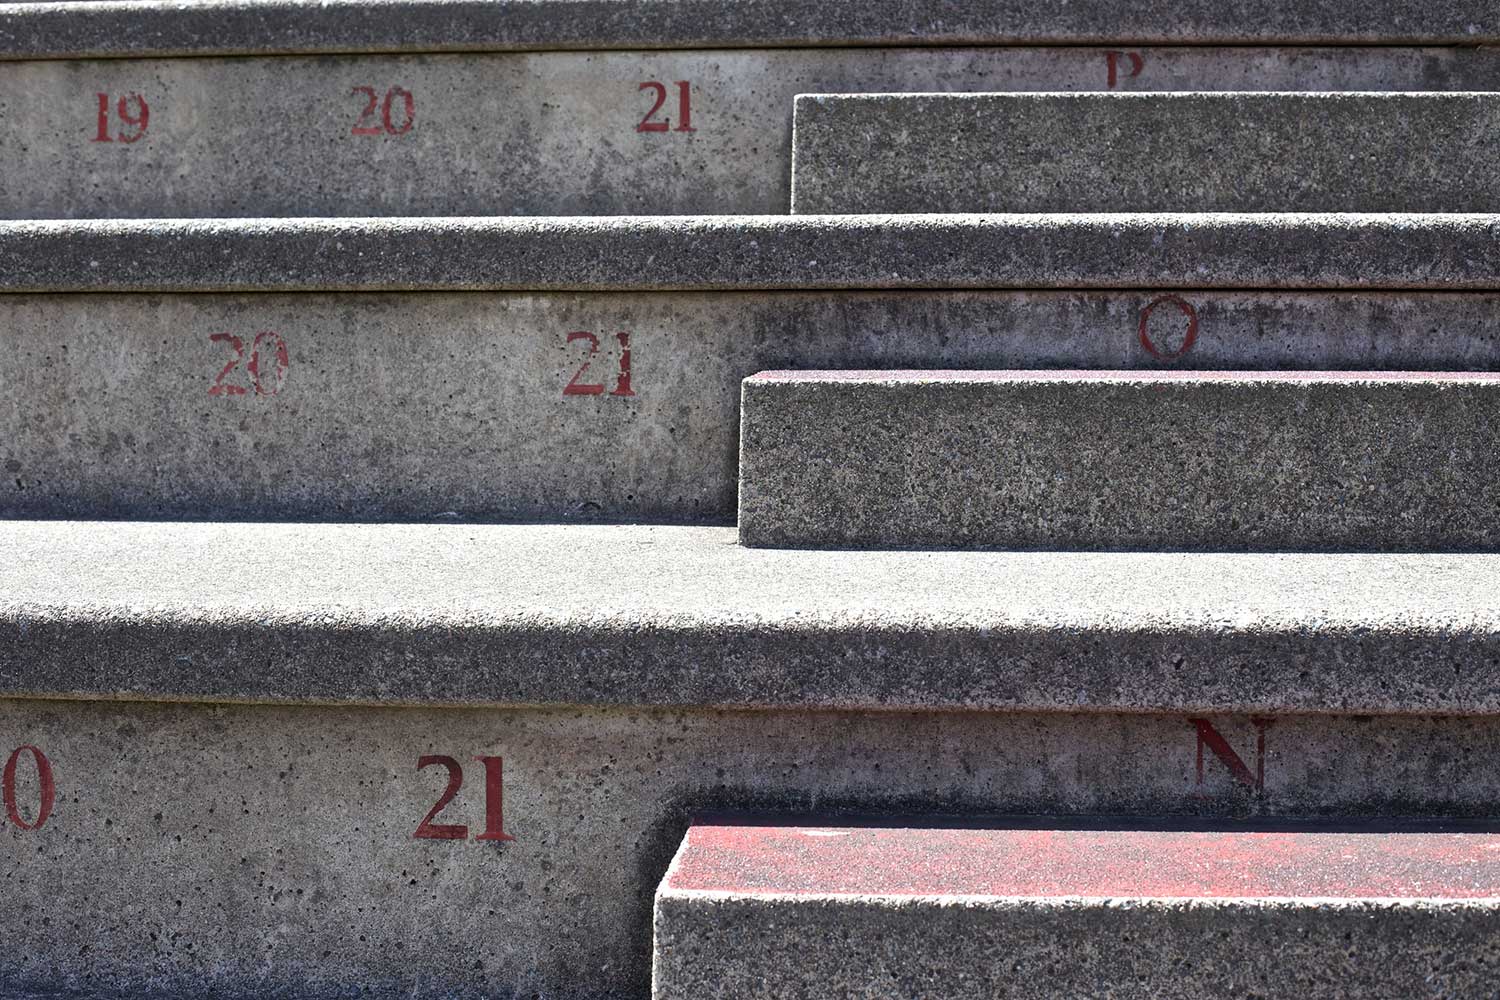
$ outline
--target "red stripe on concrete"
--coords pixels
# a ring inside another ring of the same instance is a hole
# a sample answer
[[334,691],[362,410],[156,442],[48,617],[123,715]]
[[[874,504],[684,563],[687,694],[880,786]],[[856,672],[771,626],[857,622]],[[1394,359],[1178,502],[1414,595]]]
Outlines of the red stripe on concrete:
[[1320,371],[1112,370],[893,370],[791,370],[763,371],[748,377],[752,381],[805,382],[969,382],[973,383],[1110,381],[1135,383],[1228,382],[1285,383],[1324,382],[1341,383],[1352,382],[1375,383],[1417,382],[1450,383],[1500,383],[1500,372],[1366,371]]
[[955,895],[1035,898],[1383,898],[1467,899],[1500,897],[1500,833],[1129,832],[700,825],[693,827],[663,888],[757,894]]

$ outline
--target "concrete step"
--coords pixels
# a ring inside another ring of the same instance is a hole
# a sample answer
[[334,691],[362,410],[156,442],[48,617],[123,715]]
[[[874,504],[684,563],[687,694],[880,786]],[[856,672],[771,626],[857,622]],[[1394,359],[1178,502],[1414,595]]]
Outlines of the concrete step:
[[[1279,1000],[1341,996],[1394,1000],[1488,995],[1500,970],[1500,837],[1492,832],[1228,832],[759,826],[702,825],[692,827],[656,897],[654,960],[654,1000],[698,998],[907,998],[915,996],[1170,1000],[1243,995]],[[1275,961],[1257,961],[1246,949],[1274,954]]]
[[1496,560],[1469,556],[1247,556],[762,552],[736,546],[732,529],[620,527],[143,524],[7,521],[0,533],[0,764],[15,760],[0,818],[11,920],[0,921],[0,980],[9,994],[285,997],[643,996],[649,987],[651,897],[692,815],[726,810],[843,816],[1076,816],[1435,818],[1493,816],[1500,801],[1500,622]]
[[740,380],[766,368],[1201,368],[1500,369],[1496,289],[1500,287],[1500,217],[1025,217],[386,221],[0,224],[0,289],[38,294],[0,294],[0,324],[11,337],[0,370],[0,516],[355,520],[632,519],[728,523],[735,519]]
[[1500,374],[1471,372],[791,371],[761,373],[743,382],[739,503],[739,537],[753,546],[983,547],[1094,550],[1496,551],[1500,546],[1493,513],[1500,504],[1500,486],[1491,457],[1489,428],[1500,416]]
[[325,0],[316,4],[294,0],[221,0],[212,4],[166,0],[95,0],[85,3],[9,3],[0,17],[0,58],[146,54],[177,55],[283,52],[659,49],[1010,44],[1393,44],[1482,45],[1500,41],[1500,18],[1487,0],[1437,0],[1414,7],[1408,0],[1376,0],[1356,5],[1343,0],[1183,0],[1177,3],[1088,0],[1050,8],[1019,2],[972,4],[944,0],[919,4],[890,0],[847,6],[812,0],[536,0],[497,3],[492,0]]
[[794,213],[1223,211],[1278,212],[1489,212],[1500,204],[1500,164],[1491,152],[1500,130],[1500,94],[1333,94],[1329,93],[1023,94],[928,94],[802,95],[796,101],[792,180]]
[[[808,92],[1038,90],[1500,90],[1500,48],[1053,48],[715,50],[132,59],[0,62],[0,114],[13,141],[0,145],[0,218],[39,218],[376,215],[496,215],[785,213],[789,207],[793,96]],[[488,4],[521,17],[546,4]],[[401,4],[390,4],[380,23],[399,23]],[[130,4],[137,16],[155,8],[150,2]],[[262,3],[268,18],[286,8]]]

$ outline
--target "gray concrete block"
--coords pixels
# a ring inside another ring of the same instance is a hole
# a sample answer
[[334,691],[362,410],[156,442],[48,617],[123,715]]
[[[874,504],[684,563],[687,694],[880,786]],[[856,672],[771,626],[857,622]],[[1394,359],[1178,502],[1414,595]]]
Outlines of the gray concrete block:
[[1495,551],[1500,548],[1500,488],[1491,454],[1491,427],[1500,416],[1500,376],[1488,373],[1315,372],[855,371],[761,373],[743,383],[739,507],[739,537],[752,546],[973,547],[1104,550]]
[[[693,812],[727,809],[835,816],[857,813],[983,816],[997,812],[1203,816],[1192,824],[1252,814],[1412,815],[1422,811],[1492,815],[1500,798],[1500,728],[1495,721],[1284,716],[1266,732],[1265,791],[1248,789],[1211,753],[1198,783],[1195,726],[1183,717],[551,709],[493,711],[181,705],[0,700],[0,763],[22,744],[38,747],[52,766],[55,808],[40,829],[22,830],[0,813],[8,919],[0,922],[0,979],[9,997],[328,1000],[359,995],[385,1000],[444,1000],[543,995],[562,999],[644,997],[649,989],[652,895]],[[417,766],[424,755],[451,755],[464,779],[434,823],[467,826],[465,839],[413,838],[448,783],[445,765]],[[475,756],[501,756],[503,829],[514,841],[478,841],[487,814],[485,768]],[[1247,718],[1214,718],[1218,732],[1253,768],[1257,731]],[[18,758],[16,809],[34,823],[40,793],[30,752]],[[122,646],[108,655],[118,665],[139,655]],[[304,670],[326,669],[309,655]]]
[[0,516],[341,520],[526,519],[733,523],[736,509],[741,379],[767,368],[1368,368],[1431,370],[1500,369],[1500,297],[1490,293],[1109,292],[482,293],[0,296],[0,321],[7,343],[0,360]]
[[1479,93],[1455,94],[1016,94],[988,93],[961,95],[802,95],[796,101],[793,161],[793,212],[808,214],[865,213],[1197,211],[1202,212],[1477,212],[1500,207],[1500,163],[1492,153],[1500,131],[1500,95]]
[[[789,206],[793,99],[797,93],[1012,90],[1500,90],[1500,48],[1153,48],[1149,49],[1037,48],[848,49],[498,53],[245,58],[0,62],[0,123],[16,141],[0,144],[0,217],[31,219],[424,215],[784,214]],[[104,142],[99,141],[98,100],[105,94]]]
[[1496,834],[1015,830],[702,825],[692,827],[658,893],[655,912],[654,999],[675,1000],[723,997],[789,1000],[811,996],[904,1000],[909,997],[1160,1000],[1251,995],[1272,1000],[1486,996],[1500,972],[1500,875]]
[[1000,2],[887,0],[856,5],[830,4],[817,0],[545,0],[403,0],[397,4],[363,0],[232,0],[209,5],[190,2],[101,2],[9,4],[0,9],[0,54],[13,58],[93,55],[294,52],[743,47],[772,46],[1163,43],[1376,43],[1477,45],[1500,40],[1500,18],[1484,0],[1435,0],[1416,7],[1404,0],[1377,0],[1354,6],[1343,0],[1197,0],[1127,4],[1117,0],[1089,0],[1044,8],[1021,0]]
[[1500,215],[1274,214],[1175,214],[854,216],[711,216],[707,217],[216,220],[141,220],[0,222],[0,292],[439,290],[687,291],[793,289],[1156,289],[1171,288],[1500,290]]
[[1420,715],[1500,715],[1500,612],[1495,608],[1498,560],[1470,555],[1277,555],[766,551],[737,547],[731,527],[147,524],[0,521],[0,696],[339,704],[564,705],[894,710]]

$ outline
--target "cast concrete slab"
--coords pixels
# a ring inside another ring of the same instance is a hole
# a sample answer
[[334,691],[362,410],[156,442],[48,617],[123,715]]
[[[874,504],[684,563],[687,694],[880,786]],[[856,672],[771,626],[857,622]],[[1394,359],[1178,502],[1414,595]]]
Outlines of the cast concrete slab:
[[729,527],[213,524],[9,521],[0,525],[0,692],[8,696],[335,704],[475,706],[569,705],[874,710],[1430,715],[1500,714],[1500,614],[1494,602],[1500,560],[1484,555],[1247,555],[928,552],[807,552],[745,549]]
[[1500,94],[1285,93],[1061,94],[870,94],[800,95],[795,104],[792,211],[805,214],[866,213],[1186,211],[1274,212],[1493,211],[1500,203],[1500,167],[1491,152],[1500,130]]
[[[691,828],[657,894],[652,993],[658,1000],[697,997],[996,997],[1179,998],[1252,994],[1267,998],[1481,996],[1500,969],[1500,839],[1492,833],[982,829],[700,824]],[[1274,961],[1247,959],[1246,941]]]
[[[787,213],[790,199],[793,102],[796,94],[891,91],[1258,90],[1500,90],[1500,49],[1184,47],[1127,49],[1068,46],[1012,48],[885,48],[499,53],[0,62],[0,119],[16,141],[0,145],[0,216],[11,218],[263,217],[371,215],[646,215]],[[513,16],[537,6],[509,4]]]
[[6,344],[0,362],[0,516],[163,519],[473,521],[515,519],[732,523],[736,515],[740,380],[766,368],[1269,368],[1500,369],[1499,299],[1494,293],[1115,291],[1085,292],[799,292],[140,294],[0,296]]
[[[1281,717],[1265,732],[1264,789],[1246,787],[1213,751],[1199,778],[1196,727],[1184,716],[780,711],[728,712],[639,709],[394,709],[0,700],[0,763],[26,745],[47,759],[54,792],[51,813],[38,825],[42,791],[33,750],[18,753],[13,796],[26,830],[0,812],[0,861],[11,918],[0,922],[0,979],[7,995],[73,999],[345,1000],[478,1000],[521,993],[575,1000],[646,996],[649,992],[652,896],[693,813],[728,810],[807,816],[827,824],[851,813],[980,817],[1016,813],[1128,813],[1201,823],[1250,814],[1364,816],[1493,815],[1500,798],[1500,727],[1494,719]],[[1250,719],[1214,716],[1215,731],[1252,767],[1258,732]],[[464,832],[442,838],[414,836],[453,779],[448,762],[447,757],[463,780],[430,822]],[[488,765],[475,757],[500,758],[502,786],[490,795]],[[495,806],[508,841],[484,839]]]
[[495,3],[490,0],[403,0],[395,3],[366,0],[231,0],[227,2],[92,0],[88,2],[6,4],[0,11],[0,55],[12,58],[306,52],[758,47],[781,46],[1024,44],[1197,44],[1294,43],[1479,45],[1500,40],[1500,17],[1482,0],[1439,0],[1416,7],[1402,0],[1375,0],[1355,7],[1340,0],[1193,0],[1139,4],[1095,0],[1041,8],[1022,0],[977,4],[960,0],[915,4],[898,0],[834,6],[815,0],[534,0]]
[[762,373],[745,380],[742,401],[739,531],[745,545],[766,546],[1236,551],[1492,551],[1500,546],[1500,485],[1492,469],[1491,428],[1500,415],[1500,375],[1478,372],[835,371]]
[[416,290],[629,291],[871,289],[1077,289],[1163,288],[1500,290],[1500,214],[1127,214],[748,216],[568,218],[428,218],[39,221],[0,222],[0,292]]

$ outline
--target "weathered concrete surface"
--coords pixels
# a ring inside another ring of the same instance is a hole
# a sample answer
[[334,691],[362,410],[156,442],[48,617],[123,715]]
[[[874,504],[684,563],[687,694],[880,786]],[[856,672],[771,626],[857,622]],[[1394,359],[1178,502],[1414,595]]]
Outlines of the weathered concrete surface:
[[619,218],[457,218],[0,222],[0,292],[399,290],[616,290],[620,291],[923,288],[958,289],[1080,289],[1159,288],[1500,290],[1500,215],[1272,214],[1185,214],[625,217]]
[[979,897],[1044,900],[1276,900],[1307,904],[1337,900],[1431,901],[1500,900],[1500,834],[1494,831],[1301,829],[1133,829],[1128,820],[1100,827],[891,825],[890,821],[830,828],[771,822],[752,823],[706,820],[692,825],[658,890],[658,898],[672,896],[883,897]]
[[1500,551],[1500,479],[1493,460],[1492,429],[1500,418],[1500,375],[1480,372],[785,371],[757,374],[743,383],[738,524],[741,541],[752,546],[1022,548],[1083,550],[1296,551]]
[[1500,612],[1494,603],[1500,559],[1490,556],[1372,556],[758,551],[736,546],[733,529],[567,526],[257,525],[0,522],[0,693],[22,696],[321,703],[476,705],[558,704],[892,709],[1500,715]]
[[792,179],[793,211],[800,214],[995,212],[1483,212],[1500,208],[1500,161],[1492,153],[1500,133],[1500,94],[1287,94],[867,94],[800,96],[796,100]]
[[1183,1000],[1247,995],[1274,1000],[1483,996],[1500,974],[1500,875],[1495,865],[1496,835],[1015,831],[694,826],[656,896],[654,1000],[697,1000],[701,998],[908,997],[1126,998]]
[[[1007,293],[133,295],[0,296],[0,428],[0,516],[388,520],[545,518],[730,523],[735,520],[740,380],[760,370],[787,367],[965,367],[1500,369],[1500,298],[1492,294],[1294,294],[1191,292]],[[621,395],[626,362],[621,333],[629,346],[629,396]]]
[[[52,996],[322,1000],[332,998],[644,997],[648,989],[651,896],[693,812],[726,808],[773,812],[981,814],[998,812],[1175,814],[1492,815],[1500,796],[1500,726],[1477,720],[1286,718],[1267,730],[1264,794],[1243,786],[1211,752],[1198,784],[1196,727],[1180,717],[895,714],[352,710],[39,702],[0,702],[0,755],[29,744],[47,755],[56,791],[52,815],[34,831],[0,818],[0,855],[8,918],[0,923],[0,978],[9,996],[49,990]],[[413,832],[447,785],[444,765],[416,768],[423,755],[450,755],[464,770],[459,794],[432,822],[468,826],[468,840],[413,839]],[[485,825],[484,755],[503,757],[503,842],[475,841]],[[1253,766],[1256,729],[1244,718],[1218,718],[1216,731]],[[16,805],[32,823],[40,797],[30,752],[17,766]]]
[[491,0],[403,0],[398,4],[361,0],[239,0],[210,4],[194,2],[96,2],[7,4],[0,19],[0,55],[15,58],[97,55],[293,52],[666,48],[936,44],[1245,43],[1293,44],[1301,42],[1479,45],[1500,40],[1500,15],[1484,0],[1436,0],[1416,6],[1404,0],[1376,0],[1355,6],[1344,0],[1200,0],[1146,4],[1099,0],[1040,7],[1024,0],[911,2],[900,0],[849,5],[810,0],[547,0],[502,3]]
[[[1172,48],[1128,50],[1075,48],[766,50],[599,53],[558,52],[405,57],[177,59],[0,64],[0,125],[13,140],[0,145],[0,217],[37,219],[178,216],[742,214],[788,212],[793,98],[798,93],[1019,90],[1500,90],[1500,49],[1332,48]],[[98,142],[98,94],[106,94],[106,142]],[[145,130],[120,118],[119,100],[132,120],[149,110]],[[687,83],[688,133],[679,81]],[[383,118],[390,94],[390,129]]]

